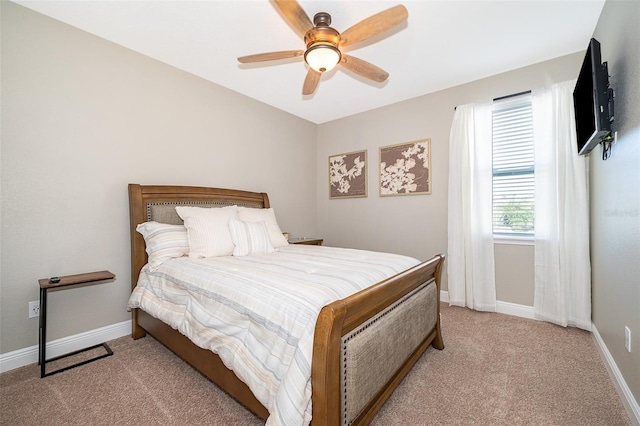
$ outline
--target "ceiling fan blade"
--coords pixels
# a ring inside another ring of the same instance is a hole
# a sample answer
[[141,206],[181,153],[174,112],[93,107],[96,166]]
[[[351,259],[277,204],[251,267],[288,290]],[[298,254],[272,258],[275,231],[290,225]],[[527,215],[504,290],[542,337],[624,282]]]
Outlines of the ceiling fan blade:
[[347,55],[343,54],[341,62],[342,65],[349,70],[361,76],[377,82],[383,82],[389,77],[388,73],[380,68],[366,61]]
[[343,46],[360,42],[390,29],[398,25],[408,19],[408,12],[404,5],[398,5],[374,15],[354,25],[341,33],[341,40],[340,45]]
[[296,32],[303,40],[306,33],[315,26],[297,1],[287,0],[272,0],[272,2],[279,11],[285,20]]
[[303,55],[305,51],[299,50],[292,50],[290,51],[286,51],[270,52],[239,57],[238,60],[241,63],[249,63],[269,61],[283,59],[298,57]]
[[303,95],[310,95],[314,93],[319,83],[321,77],[321,73],[310,68],[305,79],[303,87]]

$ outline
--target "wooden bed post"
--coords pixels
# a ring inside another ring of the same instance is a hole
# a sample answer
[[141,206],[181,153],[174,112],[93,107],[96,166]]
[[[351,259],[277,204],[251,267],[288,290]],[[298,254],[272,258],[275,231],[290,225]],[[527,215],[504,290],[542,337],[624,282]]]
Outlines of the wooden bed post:
[[340,381],[340,357],[341,335],[343,323],[346,312],[345,301],[339,300],[323,308],[319,315],[315,329],[311,378],[313,400],[312,409],[313,426],[324,425],[340,425],[341,402]]
[[437,310],[436,331],[436,335],[432,343],[432,345],[435,349],[442,350],[445,348],[441,330],[440,296],[441,280],[441,269],[445,261],[445,255],[441,253],[438,256],[441,258],[437,265],[435,273],[435,279],[437,294]]
[[[136,225],[145,222],[144,211],[142,204],[142,190],[140,184],[129,184],[130,223],[131,257],[131,291],[136,287],[141,268],[146,262],[146,252],[144,249],[144,239],[142,235],[136,231]],[[132,338],[137,339],[144,337],[147,333],[138,324],[137,309],[132,309]]]

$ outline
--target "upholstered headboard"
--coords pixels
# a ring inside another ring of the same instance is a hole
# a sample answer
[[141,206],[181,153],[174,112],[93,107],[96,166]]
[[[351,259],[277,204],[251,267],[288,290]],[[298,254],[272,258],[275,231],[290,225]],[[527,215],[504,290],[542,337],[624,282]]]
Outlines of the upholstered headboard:
[[149,221],[174,224],[182,224],[182,220],[175,211],[175,207],[179,205],[185,205],[201,207],[221,207],[233,205],[256,208],[270,208],[268,195],[263,193],[217,188],[181,186],[146,185],[128,184],[129,197],[132,274],[131,288],[135,288],[141,268],[147,263],[147,256],[144,239],[136,230],[137,225]]

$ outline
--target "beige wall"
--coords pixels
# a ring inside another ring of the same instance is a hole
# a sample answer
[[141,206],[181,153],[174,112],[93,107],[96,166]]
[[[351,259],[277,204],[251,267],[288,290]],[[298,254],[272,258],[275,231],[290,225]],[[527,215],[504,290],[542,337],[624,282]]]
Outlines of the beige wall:
[[534,245],[522,245],[498,243],[494,245],[496,263],[495,267],[496,293],[497,300],[527,306],[533,306],[534,296]]
[[[333,245],[395,252],[425,259],[437,253],[447,253],[447,229],[448,141],[455,106],[463,104],[490,100],[494,98],[549,85],[553,83],[576,78],[584,54],[580,52],[462,85],[321,125],[318,129],[317,189],[318,197],[318,231],[328,245]],[[378,194],[378,177],[379,147],[424,138],[431,138],[432,194],[381,198]],[[496,244],[496,288],[499,301],[533,306],[533,246]],[[329,200],[328,156],[364,149],[368,149],[368,198]],[[443,289],[447,290],[446,279]]]
[[[615,90],[615,119],[612,130],[617,131],[618,143],[614,145],[611,157],[604,162],[601,157],[601,147],[597,147],[590,155],[590,188],[591,242],[593,322],[636,400],[640,402],[640,24],[640,2],[614,1],[608,0],[605,5],[593,36],[601,43],[602,61],[607,61],[611,87]],[[624,326],[631,328],[632,351],[628,353],[624,345]]]
[[118,277],[111,283],[51,293],[48,329],[50,340],[129,320],[126,303],[130,290],[130,262],[127,183],[176,184],[226,187],[268,192],[282,227],[292,233],[314,234],[316,230],[315,157],[315,125],[9,2],[1,1],[2,60],[1,199],[0,354],[34,345],[38,342],[38,319],[28,319],[28,302],[38,300],[38,278],[108,269]]

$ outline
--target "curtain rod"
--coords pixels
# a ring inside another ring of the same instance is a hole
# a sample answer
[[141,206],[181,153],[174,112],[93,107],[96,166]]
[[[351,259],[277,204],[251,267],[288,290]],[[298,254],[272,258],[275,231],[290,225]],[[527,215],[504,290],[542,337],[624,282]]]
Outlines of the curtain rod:
[[492,101],[497,101],[507,99],[509,98],[531,93],[531,90],[526,90],[528,91],[525,91],[517,93],[504,96],[492,99],[494,100]]
[[[496,101],[507,99],[509,98],[531,93],[531,90],[527,90],[525,91],[524,91],[500,97],[494,98],[493,99],[494,103]],[[454,109],[455,111],[457,108],[457,106],[455,106]]]

